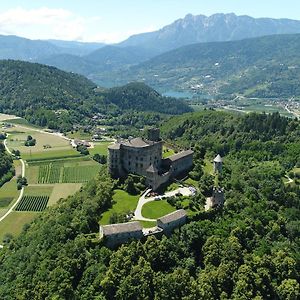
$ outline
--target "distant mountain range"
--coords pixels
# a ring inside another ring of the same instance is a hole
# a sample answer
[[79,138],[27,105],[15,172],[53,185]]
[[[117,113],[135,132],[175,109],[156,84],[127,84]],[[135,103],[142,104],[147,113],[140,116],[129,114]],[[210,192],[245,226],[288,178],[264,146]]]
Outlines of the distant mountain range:
[[138,65],[121,72],[108,72],[98,76],[99,81],[103,80],[104,85],[108,80],[113,85],[119,85],[134,81],[141,81],[160,90],[194,90],[205,95],[227,95],[240,94],[255,97],[300,97],[300,88],[299,84],[300,78],[300,34],[293,35],[276,35],[236,41],[204,43],[190,45],[164,53]]
[[161,53],[173,49],[183,46],[195,43],[202,43],[218,41],[230,41],[256,37],[267,35],[300,33],[300,21],[286,19],[254,18],[247,16],[239,16],[232,13],[228,14],[215,14],[209,17],[202,15],[195,16],[190,14],[186,15],[185,18],[177,20],[173,23],[164,27],[157,31],[147,33],[137,34],[118,44],[118,46],[124,47],[132,46],[152,49]]
[[0,59],[10,59],[30,61],[37,61],[46,57],[50,57],[54,55],[65,54],[69,54],[79,56],[86,55],[95,50],[100,48],[105,45],[101,43],[84,43],[73,41],[42,40],[32,40],[16,36],[10,35],[11,36],[0,35]]
[[[281,75],[291,79],[292,74],[298,78],[297,71],[298,62],[299,36],[286,34],[300,33],[300,21],[285,19],[254,18],[232,14],[216,14],[209,17],[201,15],[197,16],[189,15],[154,32],[135,35],[117,45],[104,45],[100,43],[84,43],[52,40],[44,41],[34,41],[14,36],[0,36],[0,59],[9,58],[41,63],[59,68],[63,70],[84,75],[99,85],[107,87],[125,84],[131,81],[142,81],[160,90],[171,89],[184,89],[194,87],[204,93],[217,94],[224,92],[254,94],[252,90],[258,88],[262,91],[267,88],[266,95],[270,95],[270,78],[280,82]],[[276,69],[281,63],[288,67],[288,72],[280,72]],[[294,94],[295,90],[291,89],[289,94]],[[282,96],[282,92],[274,94]],[[259,78],[256,84],[255,78]]]

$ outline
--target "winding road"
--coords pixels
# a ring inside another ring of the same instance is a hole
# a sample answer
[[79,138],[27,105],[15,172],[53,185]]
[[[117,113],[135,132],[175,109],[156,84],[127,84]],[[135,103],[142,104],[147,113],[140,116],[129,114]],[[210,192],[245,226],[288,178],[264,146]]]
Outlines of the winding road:
[[[158,201],[163,198],[168,198],[174,196],[179,193],[183,195],[184,196],[189,196],[193,194],[193,192],[187,187],[182,187],[173,191],[167,192],[165,194],[153,197],[146,198],[146,196],[151,190],[152,189],[148,189],[139,199],[134,215],[133,219],[135,220],[144,221],[156,221],[156,219],[152,219],[146,218],[142,216],[142,208],[146,203],[154,201]],[[157,198],[159,197],[160,199]]]
[[[21,188],[20,193],[18,198],[15,202],[4,215],[0,218],[0,222],[4,220],[14,209],[18,204],[22,198],[24,193],[24,187]],[[24,160],[20,159],[21,165],[22,165],[21,169],[21,173],[22,177],[25,177],[25,164]],[[4,145],[6,150],[9,154],[13,154],[12,153],[9,149],[7,145],[7,139],[4,140]]]

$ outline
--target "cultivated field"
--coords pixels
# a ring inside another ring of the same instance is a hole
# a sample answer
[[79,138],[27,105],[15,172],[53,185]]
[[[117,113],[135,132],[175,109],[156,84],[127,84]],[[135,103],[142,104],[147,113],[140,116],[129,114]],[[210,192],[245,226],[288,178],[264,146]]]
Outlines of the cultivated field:
[[47,206],[49,198],[49,196],[41,195],[39,196],[23,196],[21,200],[18,204],[15,210],[18,211],[30,211],[39,212],[44,210]]
[[88,158],[88,160],[81,158],[82,159],[66,160],[56,160],[35,162],[29,163],[28,172],[29,183],[47,184],[64,183],[82,183],[86,182],[95,177],[99,170],[99,164],[92,160]]
[[13,115],[9,115],[0,113],[0,122],[5,121],[7,121],[15,119],[19,119],[19,117]]

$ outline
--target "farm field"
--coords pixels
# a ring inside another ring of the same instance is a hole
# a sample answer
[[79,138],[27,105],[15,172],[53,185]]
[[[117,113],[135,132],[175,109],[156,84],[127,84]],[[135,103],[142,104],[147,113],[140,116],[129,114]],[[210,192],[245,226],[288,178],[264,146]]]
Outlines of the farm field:
[[109,220],[111,215],[114,213],[125,213],[129,211],[134,211],[137,205],[140,196],[138,195],[133,196],[122,190],[116,190],[114,195],[113,198],[115,202],[112,208],[107,211],[103,213],[100,223],[101,225],[105,225],[109,224]]
[[39,196],[23,196],[21,200],[18,204],[15,209],[17,211],[30,211],[39,212],[44,210],[47,206],[49,198],[49,196],[41,195]]
[[57,203],[57,201],[61,199],[62,198],[66,198],[69,196],[74,194],[78,191],[79,191],[82,186],[82,184],[80,183],[70,183],[66,184],[56,184],[52,186],[53,188],[52,192],[49,199],[48,206],[51,206]]
[[11,214],[0,223],[0,241],[1,243],[5,235],[6,234],[11,234],[14,236],[16,236],[20,234],[22,230],[24,225],[29,223],[36,218],[39,214],[40,213],[32,212],[12,212]]
[[14,119],[18,119],[19,117],[13,115],[9,115],[1,113],[0,114],[0,122],[13,120]]
[[36,162],[29,163],[28,171],[28,175],[29,183],[47,184],[64,183],[82,183],[86,182],[95,177],[99,170],[99,164],[92,160],[88,158],[84,160],[83,159],[65,160],[56,160]]
[[[23,158],[28,158],[32,157],[36,153],[40,152],[45,153],[66,150],[72,150],[74,151],[69,143],[69,141],[55,135],[36,131],[33,129],[21,126],[16,125],[15,127],[6,130],[9,134],[7,142],[8,147],[12,149],[18,149],[21,153]],[[31,135],[36,141],[36,146],[26,147],[24,144],[26,140],[28,135]]]
[[104,141],[106,142],[95,142],[94,144],[94,148],[89,148],[89,152],[91,156],[92,156],[97,153],[103,155],[107,155],[107,151],[108,151],[107,149],[110,144],[112,144],[112,142]]
[[176,210],[173,206],[172,206],[165,200],[158,200],[160,201],[155,201],[149,202],[144,205],[142,209],[142,216],[146,218],[155,219],[159,218]]

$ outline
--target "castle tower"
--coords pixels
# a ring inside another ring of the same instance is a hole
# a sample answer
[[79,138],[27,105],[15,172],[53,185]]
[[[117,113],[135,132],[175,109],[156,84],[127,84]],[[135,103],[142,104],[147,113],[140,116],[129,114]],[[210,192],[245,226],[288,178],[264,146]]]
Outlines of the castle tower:
[[214,173],[218,173],[216,172],[221,173],[222,171],[222,156],[221,158],[220,154],[218,154],[213,161],[214,167]]
[[158,128],[149,128],[147,132],[147,136],[148,140],[157,142],[160,141],[160,129]]
[[213,193],[211,199],[211,203],[212,207],[221,206],[224,204],[224,190],[221,188],[214,187],[213,189]]

